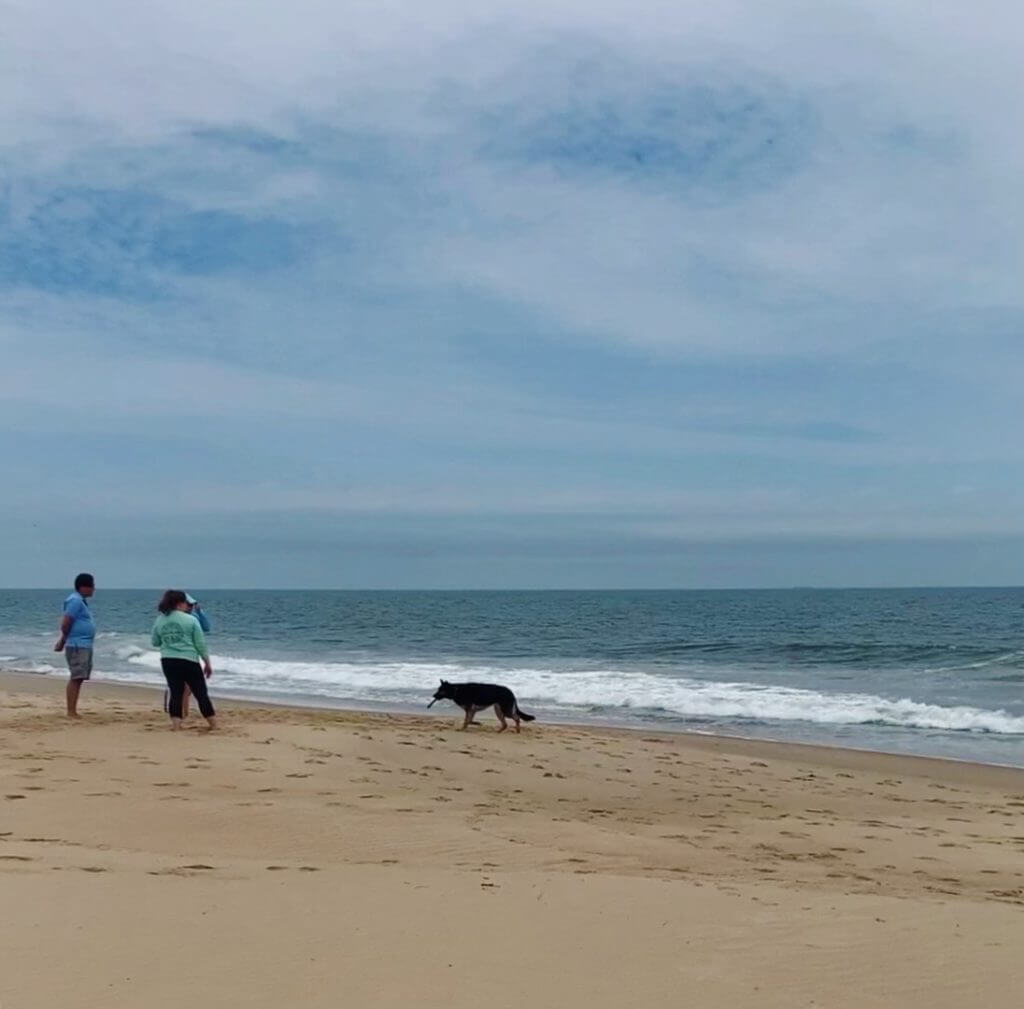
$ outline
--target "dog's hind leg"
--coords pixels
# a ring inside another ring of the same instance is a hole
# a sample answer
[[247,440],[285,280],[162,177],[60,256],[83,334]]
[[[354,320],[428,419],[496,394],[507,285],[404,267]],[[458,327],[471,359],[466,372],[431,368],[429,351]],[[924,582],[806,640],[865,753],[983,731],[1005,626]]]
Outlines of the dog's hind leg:
[[503,732],[508,728],[505,714],[500,703],[497,703],[493,705],[495,713],[500,723],[500,727],[497,732]]
[[520,717],[517,704],[513,697],[512,701],[507,701],[502,704],[496,704],[495,709],[502,724],[502,729],[507,727],[506,719],[512,719],[515,725],[515,732],[520,733]]

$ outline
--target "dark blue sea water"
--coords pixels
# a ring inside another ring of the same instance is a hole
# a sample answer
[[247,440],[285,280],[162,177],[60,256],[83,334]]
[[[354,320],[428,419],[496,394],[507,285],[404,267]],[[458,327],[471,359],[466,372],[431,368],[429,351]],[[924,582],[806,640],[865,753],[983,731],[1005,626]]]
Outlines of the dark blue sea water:
[[[806,741],[1024,765],[1024,589],[458,592],[198,591],[211,618],[216,693],[342,706],[380,706],[402,710],[425,705],[438,679],[499,681],[514,687],[524,707],[550,719],[597,721]],[[96,664],[102,678],[160,683],[159,660],[147,641],[158,592],[100,589],[92,603],[99,628]],[[63,676],[62,660],[51,651],[64,591],[0,591],[0,665]]]

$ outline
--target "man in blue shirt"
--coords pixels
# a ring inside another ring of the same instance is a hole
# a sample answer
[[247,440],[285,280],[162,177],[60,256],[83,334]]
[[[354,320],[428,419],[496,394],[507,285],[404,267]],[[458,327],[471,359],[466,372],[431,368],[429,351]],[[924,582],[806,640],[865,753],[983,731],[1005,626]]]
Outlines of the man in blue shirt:
[[78,719],[77,705],[82,683],[90,678],[92,669],[95,625],[88,601],[95,591],[94,577],[89,572],[77,575],[74,584],[75,591],[64,601],[59,638],[54,647],[57,652],[64,651],[70,674],[70,678],[66,689],[67,711],[68,718]]

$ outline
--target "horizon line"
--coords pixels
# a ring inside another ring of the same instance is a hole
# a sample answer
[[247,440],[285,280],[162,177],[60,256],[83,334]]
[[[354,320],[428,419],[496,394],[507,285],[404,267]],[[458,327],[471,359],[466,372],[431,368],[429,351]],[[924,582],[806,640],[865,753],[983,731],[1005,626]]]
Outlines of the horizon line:
[[[193,588],[195,592],[276,592],[425,593],[483,593],[506,592],[512,593],[543,592],[785,592],[812,591],[906,591],[968,589],[1024,589],[1024,583],[973,583],[963,584],[944,583],[940,584],[876,585],[802,585],[780,586],[675,586],[669,587],[643,586],[587,587],[562,586],[550,587],[308,587],[275,587],[205,586]],[[0,592],[60,592],[74,589],[72,585],[59,586],[0,586]],[[151,586],[100,586],[97,592],[163,592],[167,589]]]

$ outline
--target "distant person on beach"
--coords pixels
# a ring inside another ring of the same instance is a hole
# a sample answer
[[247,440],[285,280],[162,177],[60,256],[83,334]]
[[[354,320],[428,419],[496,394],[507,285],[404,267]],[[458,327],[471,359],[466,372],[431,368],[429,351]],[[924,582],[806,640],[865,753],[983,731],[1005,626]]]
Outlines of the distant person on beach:
[[186,591],[185,595],[189,613],[196,617],[204,634],[209,634],[212,628],[211,623],[207,615],[196,598],[195,598]]
[[[186,591],[187,612],[191,614],[197,619],[204,634],[210,634],[212,625],[209,618],[198,601]],[[189,700],[191,696],[191,692],[186,684],[182,702],[182,720],[186,719],[189,714]],[[169,705],[170,693],[167,689],[164,696],[164,711],[169,713]]]
[[212,730],[217,727],[214,707],[208,695],[206,681],[213,673],[204,633],[197,619],[189,610],[188,596],[181,590],[167,590],[158,605],[159,615],[152,630],[152,645],[160,649],[162,669],[169,688],[168,712],[173,730],[181,729],[183,713],[183,698],[186,686],[196,698],[201,712]]
[[82,684],[91,677],[95,634],[95,624],[88,600],[95,592],[95,581],[92,574],[82,572],[74,580],[74,592],[65,599],[60,627],[60,634],[53,651],[64,652],[70,676],[66,691],[67,716],[72,719],[79,718],[77,706]]

